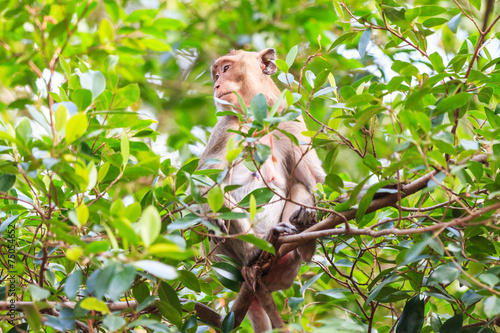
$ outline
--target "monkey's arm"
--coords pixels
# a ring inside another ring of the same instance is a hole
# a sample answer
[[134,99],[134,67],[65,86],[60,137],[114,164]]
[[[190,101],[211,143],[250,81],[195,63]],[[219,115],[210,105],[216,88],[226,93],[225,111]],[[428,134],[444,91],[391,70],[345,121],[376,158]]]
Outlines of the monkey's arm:
[[[323,183],[326,175],[322,167],[316,151],[309,146],[302,144],[298,146],[294,144],[282,134],[280,133],[278,137],[289,144],[284,149],[289,149],[290,153],[289,156],[291,165],[290,170],[292,178],[310,188],[314,189],[317,183]],[[290,121],[284,122],[279,125],[279,128],[283,131],[293,135],[300,142],[310,143],[310,139],[301,133],[308,130],[301,115],[296,121]]]
[[213,169],[224,169],[227,165],[226,155],[227,151],[227,143],[229,140],[237,135],[232,132],[228,132],[228,130],[238,130],[239,126],[239,121],[237,116],[227,116],[221,117],[214,127],[208,141],[205,149],[200,157],[198,170]]

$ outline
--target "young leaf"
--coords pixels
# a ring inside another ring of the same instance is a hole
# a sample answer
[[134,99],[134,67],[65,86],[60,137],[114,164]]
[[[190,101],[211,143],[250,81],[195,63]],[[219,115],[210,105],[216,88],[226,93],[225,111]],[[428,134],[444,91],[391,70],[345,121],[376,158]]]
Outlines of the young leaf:
[[90,310],[94,310],[100,312],[104,314],[110,313],[109,309],[105,302],[101,300],[99,300],[93,297],[87,297],[80,303],[80,307],[84,309]]
[[148,206],[143,212],[141,217],[138,222],[139,234],[140,234],[145,246],[148,247],[154,242],[159,235],[161,228],[161,219],[159,214],[157,210],[154,206]]
[[66,125],[65,134],[66,132],[66,142],[68,145],[71,144],[84,135],[87,129],[88,124],[88,120],[86,114],[80,113],[74,116],[70,119]]
[[209,205],[213,212],[217,212],[218,211],[222,208],[224,201],[224,196],[222,190],[220,186],[216,186],[211,189],[210,189],[208,193],[207,198]]
[[55,114],[56,130],[59,132],[64,128],[67,122],[68,118],[69,115],[68,110],[65,105],[61,103],[55,112]]
[[289,68],[292,66],[298,53],[298,46],[296,45],[291,48],[286,57],[286,59],[285,61]]
[[118,109],[127,107],[134,103],[139,99],[140,95],[140,91],[138,86],[135,82],[134,84],[130,84],[118,90],[115,96],[112,106],[113,109]]
[[122,166],[124,170],[126,166],[127,166],[130,152],[130,146],[128,136],[126,132],[125,131],[122,133],[121,142],[121,146]]
[[250,195],[250,205],[249,209],[250,217],[250,222],[253,223],[254,223],[257,209],[256,205],[256,201],[254,196],[252,195]]

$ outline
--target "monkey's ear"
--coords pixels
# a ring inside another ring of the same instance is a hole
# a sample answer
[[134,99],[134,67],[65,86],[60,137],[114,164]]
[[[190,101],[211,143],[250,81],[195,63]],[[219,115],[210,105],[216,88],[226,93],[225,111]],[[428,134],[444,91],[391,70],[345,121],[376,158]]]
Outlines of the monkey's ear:
[[264,50],[259,53],[259,58],[263,65],[262,68],[263,73],[269,75],[276,73],[277,69],[277,67],[274,61],[276,60],[276,52],[274,49],[270,48]]

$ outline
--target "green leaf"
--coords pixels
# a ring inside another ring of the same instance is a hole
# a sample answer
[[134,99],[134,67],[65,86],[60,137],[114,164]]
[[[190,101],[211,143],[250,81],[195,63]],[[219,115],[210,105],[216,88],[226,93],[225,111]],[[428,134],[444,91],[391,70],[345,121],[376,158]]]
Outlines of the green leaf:
[[109,162],[105,162],[100,168],[98,172],[98,176],[97,179],[99,183],[103,181],[105,178],[108,172],[111,165]]
[[89,216],[89,211],[88,207],[84,204],[82,204],[76,208],[76,212],[78,221],[80,225],[81,226],[86,224],[88,220]]
[[406,251],[405,258],[401,265],[407,265],[414,262],[419,259],[419,257],[424,250],[431,241],[432,241],[432,237],[427,237],[429,238],[424,238],[423,241],[413,245]]
[[420,12],[419,16],[423,17],[426,16],[436,16],[447,12],[447,9],[441,6],[433,5],[425,5],[417,8],[421,9],[420,10]]
[[405,13],[405,9],[401,7],[395,8],[397,7],[391,7],[383,5],[383,11],[387,18],[393,23],[402,28],[406,29],[411,28],[409,24],[406,22]]
[[352,128],[352,132],[356,132],[357,131],[364,126],[376,115],[386,110],[384,107],[374,105],[366,108],[357,112],[355,116],[356,120],[355,126]]
[[349,98],[346,102],[346,107],[357,107],[366,105],[375,100],[373,96],[371,94],[367,93],[361,93],[363,94],[353,96]]
[[467,164],[469,168],[473,174],[476,179],[476,181],[480,181],[483,175],[483,167],[482,163],[474,161],[468,161]]
[[59,63],[64,72],[68,78],[70,77],[72,73],[71,72],[71,68],[69,64],[64,58],[61,54],[58,54]]
[[7,193],[14,185],[16,180],[16,176],[12,174],[2,174],[4,175],[0,176],[0,192],[2,192]]
[[172,47],[168,44],[160,40],[151,38],[152,39],[143,39],[142,41],[143,43],[148,49],[159,52],[163,52],[165,51],[170,52],[172,51]]
[[375,173],[379,173],[382,167],[382,165],[380,161],[376,159],[373,155],[366,155],[364,159],[363,158],[363,162],[369,169]]
[[88,124],[88,120],[86,114],[80,113],[74,116],[70,119],[66,125],[65,134],[66,132],[66,142],[69,146],[71,144],[84,135],[87,129]]
[[455,95],[447,97],[437,104],[436,108],[434,111],[434,115],[438,115],[445,112],[450,111],[454,109],[459,108],[467,104],[473,95],[465,92],[461,93],[459,93]]
[[462,329],[463,321],[463,315],[464,314],[460,313],[456,315],[449,319],[443,324],[439,333],[454,333],[458,332]]
[[151,260],[140,260],[132,264],[137,267],[146,271],[162,279],[168,280],[172,280],[177,278],[178,274],[175,268],[171,266],[157,261]]
[[196,292],[200,292],[201,288],[200,281],[196,275],[190,271],[186,270],[178,270],[179,278],[179,279],[184,286]]
[[31,126],[30,121],[28,118],[24,117],[22,119],[16,127],[15,132],[16,130],[16,138],[22,142],[27,143],[32,139],[32,130]]
[[215,186],[209,190],[207,197],[207,200],[212,211],[215,212],[219,211],[223,206],[224,202],[224,195],[222,190],[219,186]]
[[244,281],[244,280],[239,269],[227,262],[215,262],[212,266],[212,270],[219,281],[222,285],[231,290],[238,292],[240,283]]
[[99,300],[93,297],[87,297],[80,303],[80,307],[84,309],[98,311],[104,314],[110,313],[109,309],[104,301]]
[[29,292],[30,290],[31,297],[33,301],[38,301],[43,300],[49,297],[51,293],[49,291],[38,286],[33,284],[31,284],[28,286]]
[[74,300],[76,297],[80,286],[82,282],[82,274],[81,270],[78,269],[74,272],[66,279],[64,287],[64,292],[69,299]]
[[132,291],[133,295],[133,296],[139,303],[143,303],[144,300],[150,296],[150,291],[148,286],[146,282],[143,282],[133,287]]
[[306,282],[303,285],[299,291],[299,292],[302,296],[304,292],[315,283],[322,277],[324,273],[320,273],[311,278]]
[[181,316],[172,305],[162,301],[156,301],[156,305],[161,314],[169,321],[175,325],[179,330],[182,326],[182,318]]
[[291,48],[286,57],[286,59],[285,61],[289,68],[292,67],[293,64],[298,53],[298,46],[296,45]]
[[236,238],[250,243],[267,252],[269,252],[274,255],[275,255],[275,250],[274,246],[265,240],[256,236],[252,234],[248,234],[244,235],[240,235],[236,237]]
[[161,301],[162,301],[171,305],[178,313],[180,316],[182,313],[182,307],[175,291],[169,284],[163,281],[162,281],[158,290],[158,295]]
[[229,333],[233,331],[235,318],[234,317],[234,312],[230,312],[224,319],[221,325],[221,329],[223,333]]
[[123,169],[125,169],[128,163],[129,156],[130,152],[130,146],[128,136],[126,132],[124,132],[122,133],[121,142],[121,149],[122,161],[122,165]]
[[154,206],[148,206],[143,212],[141,217],[138,222],[137,226],[141,237],[146,247],[149,247],[156,239],[159,236],[161,228],[161,219],[159,214],[157,210]]
[[481,0],[469,0],[469,1],[479,12],[481,9]]
[[113,109],[118,109],[127,107],[133,104],[139,99],[140,95],[140,90],[138,84],[134,83],[135,84],[130,84],[118,90],[115,96],[112,106]]
[[[366,211],[373,199],[373,197],[377,191],[386,186],[392,183],[392,181],[382,181],[372,186],[368,189],[366,193],[360,201],[357,212],[356,213],[356,220],[359,224],[360,223],[366,212]],[[369,157],[368,160],[370,160]],[[374,163],[374,161],[371,162]]]
[[289,71],[289,67],[287,63],[283,60],[279,59],[278,58],[275,62],[279,70],[286,73]]
[[317,89],[318,89],[324,85],[327,79],[329,74],[330,74],[330,70],[326,69],[322,71],[321,71],[316,77],[314,81],[314,88]]
[[115,301],[119,301],[122,295],[129,290],[133,283],[135,278],[136,270],[134,266],[128,265],[124,265],[122,270],[114,275],[110,283],[107,291],[109,296],[111,300]]
[[257,123],[262,125],[263,123],[264,118],[266,118],[267,114],[267,100],[265,96],[261,93],[259,93],[252,99],[251,103],[250,108],[254,119]]
[[[269,113],[268,118],[270,118],[274,117],[275,114],[280,106],[282,100],[285,95],[288,91],[287,89],[284,89],[281,93],[277,100],[276,100]],[[267,121],[267,118],[266,119]]]
[[460,275],[460,270],[452,263],[437,267],[432,273],[430,277],[429,276],[429,281],[430,283],[441,284],[447,284],[452,282],[456,280]]
[[365,53],[366,53],[366,49],[369,43],[371,38],[372,32],[371,28],[367,28],[362,34],[359,40],[358,45],[358,51],[360,55],[361,58],[364,57]]
[[253,223],[255,219],[256,213],[257,210],[255,197],[252,194],[250,197],[250,205],[249,209],[250,217],[250,222]]
[[260,188],[256,189],[247,195],[240,201],[239,206],[246,208],[250,207],[250,197],[253,196],[256,200],[256,204],[259,205],[265,204],[269,202],[274,195],[274,194],[269,188],[265,187],[264,188]]
[[437,18],[431,18],[426,20],[422,23],[424,27],[426,27],[428,28],[444,24],[445,23],[449,21],[447,20],[449,19],[436,17]]
[[416,295],[406,303],[402,313],[395,331],[397,333],[419,333],[421,330],[424,323],[425,314],[424,313],[425,303],[425,299],[420,296],[421,295]]
[[347,32],[339,37],[332,43],[328,49],[328,53],[329,52],[334,48],[342,43],[346,41],[351,40],[356,36],[357,36],[358,32]]
[[126,320],[123,318],[118,316],[106,315],[103,321],[103,325],[110,331],[113,332],[117,331],[122,328],[126,324]]
[[430,323],[432,328],[434,332],[435,332],[439,333],[440,329],[441,329],[442,325],[441,319],[436,315],[438,314],[433,313],[431,314]]
[[69,114],[68,110],[65,105],[61,103],[55,112],[55,120],[56,130],[59,132],[64,128],[68,120]]
[[104,91],[106,87],[106,81],[104,76],[101,72],[97,71],[90,70],[80,75],[80,83],[82,88],[90,91],[92,95],[92,99],[94,99],[100,95]]
[[437,52],[430,54],[429,58],[432,64],[434,69],[439,73],[443,73],[445,68],[441,57]]
[[71,99],[76,105],[79,111],[85,111],[92,102],[92,95],[91,91],[84,89],[76,89],[71,95]]
[[489,318],[493,318],[500,314],[500,299],[495,296],[491,296],[484,300],[483,307],[484,312],[487,316]]
[[[30,329],[29,331],[34,331],[32,332],[39,333],[44,332],[44,330],[42,330],[41,323],[42,315],[32,306],[26,306],[22,309]],[[15,332],[20,332],[16,330],[15,330]]]

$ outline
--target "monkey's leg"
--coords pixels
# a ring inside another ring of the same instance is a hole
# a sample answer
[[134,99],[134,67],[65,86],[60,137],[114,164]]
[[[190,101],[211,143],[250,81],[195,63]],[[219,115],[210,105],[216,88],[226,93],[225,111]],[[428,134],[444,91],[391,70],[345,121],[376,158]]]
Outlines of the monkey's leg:
[[[313,225],[317,223],[317,214],[315,210],[304,207],[291,202],[287,202],[283,211],[282,221],[289,221],[293,225],[301,232]],[[296,182],[292,186],[289,196],[294,202],[308,206],[314,206],[314,199],[312,193],[301,183]],[[307,262],[310,261],[315,252],[316,244],[315,240],[307,241],[297,249],[302,259]]]
[[258,333],[270,331],[272,329],[272,325],[270,320],[268,316],[256,297],[255,296],[251,302],[250,307],[247,314],[252,326],[253,331]]
[[287,332],[285,324],[272,298],[271,293],[267,288],[262,281],[258,281],[256,290],[255,294],[261,307],[265,310],[271,321],[272,327],[274,329],[279,329],[279,332]]
[[243,320],[251,304],[249,300],[255,297],[253,292],[250,288],[247,283],[244,282],[241,286],[238,294],[229,312],[233,312],[235,317],[235,322],[234,326],[235,328],[239,326]]
[[223,319],[219,314],[212,309],[205,305],[197,302],[195,305],[195,309],[197,314],[197,317],[204,320],[209,322],[213,325],[217,327],[221,327],[221,326]]

